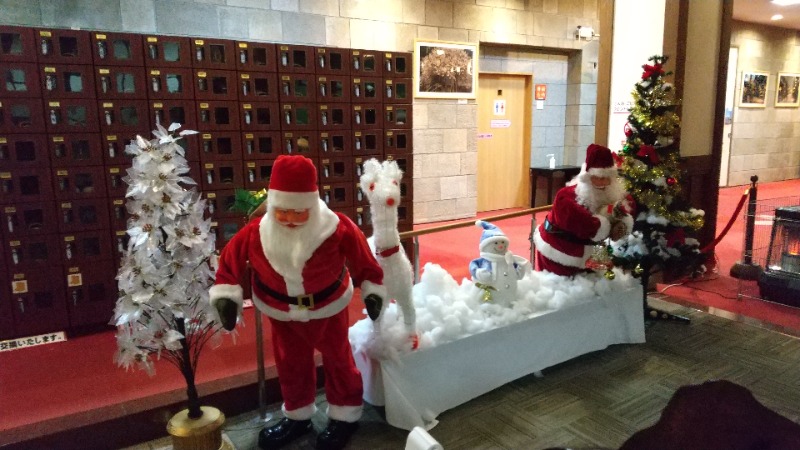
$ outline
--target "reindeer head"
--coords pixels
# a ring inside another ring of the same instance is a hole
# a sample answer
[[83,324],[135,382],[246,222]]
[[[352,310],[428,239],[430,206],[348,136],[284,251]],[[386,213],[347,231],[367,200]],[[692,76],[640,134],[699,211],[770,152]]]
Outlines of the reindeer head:
[[370,204],[374,206],[381,205],[396,208],[400,202],[400,188],[399,184],[402,177],[402,172],[398,166],[396,161],[391,160],[380,163],[373,158],[363,162],[363,173],[360,178],[360,185],[361,189],[367,197]]

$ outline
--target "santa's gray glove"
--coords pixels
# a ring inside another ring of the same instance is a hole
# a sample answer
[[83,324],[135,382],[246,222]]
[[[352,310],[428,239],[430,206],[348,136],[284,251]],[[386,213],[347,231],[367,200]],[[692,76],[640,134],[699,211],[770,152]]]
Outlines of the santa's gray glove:
[[231,332],[235,327],[237,322],[238,306],[234,301],[228,298],[220,298],[215,301],[214,305],[217,310],[218,311],[221,323],[224,329]]
[[382,307],[383,302],[382,298],[375,294],[370,294],[363,300],[365,304],[369,318],[374,321],[377,320],[380,315]]

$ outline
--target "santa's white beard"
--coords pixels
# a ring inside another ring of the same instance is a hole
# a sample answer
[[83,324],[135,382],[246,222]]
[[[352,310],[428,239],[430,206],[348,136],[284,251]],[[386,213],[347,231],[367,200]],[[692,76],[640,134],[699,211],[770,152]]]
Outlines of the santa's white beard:
[[615,204],[624,198],[626,193],[619,179],[615,177],[610,178],[610,184],[603,189],[598,189],[592,184],[588,174],[582,174],[577,177],[576,190],[577,201],[595,214],[602,212],[601,209],[608,205]]

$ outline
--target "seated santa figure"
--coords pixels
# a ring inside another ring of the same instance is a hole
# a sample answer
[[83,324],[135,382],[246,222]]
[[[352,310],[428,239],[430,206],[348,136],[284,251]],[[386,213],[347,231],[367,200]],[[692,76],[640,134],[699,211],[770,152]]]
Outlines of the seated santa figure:
[[563,188],[558,191],[551,209],[543,223],[534,232],[534,243],[537,251],[536,260],[536,270],[547,271],[564,276],[570,276],[587,271],[586,263],[592,253],[594,246],[609,238],[613,241],[620,239],[632,230],[634,220],[629,213],[631,206],[626,200],[627,195],[618,177],[617,169],[612,153],[608,148],[592,143],[587,149],[586,158],[580,173]]

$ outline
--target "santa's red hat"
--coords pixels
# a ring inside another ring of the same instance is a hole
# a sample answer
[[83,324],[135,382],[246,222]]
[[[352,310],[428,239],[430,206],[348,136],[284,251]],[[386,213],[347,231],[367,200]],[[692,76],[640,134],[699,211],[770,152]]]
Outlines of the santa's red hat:
[[617,176],[617,170],[615,162],[610,149],[601,145],[591,144],[587,147],[586,158],[582,170],[592,176],[605,177],[613,177]]
[[270,206],[282,209],[294,209],[298,210],[311,208],[319,202],[319,194],[317,184],[317,171],[311,159],[301,155],[280,155],[274,163],[268,189],[268,201]]

